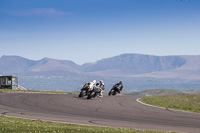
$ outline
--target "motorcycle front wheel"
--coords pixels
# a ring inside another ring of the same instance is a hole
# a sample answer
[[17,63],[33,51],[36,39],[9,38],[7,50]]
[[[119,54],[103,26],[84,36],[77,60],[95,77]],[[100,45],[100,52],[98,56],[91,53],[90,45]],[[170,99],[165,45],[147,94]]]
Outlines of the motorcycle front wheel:
[[86,90],[82,90],[79,95],[79,97],[82,97],[86,95]]

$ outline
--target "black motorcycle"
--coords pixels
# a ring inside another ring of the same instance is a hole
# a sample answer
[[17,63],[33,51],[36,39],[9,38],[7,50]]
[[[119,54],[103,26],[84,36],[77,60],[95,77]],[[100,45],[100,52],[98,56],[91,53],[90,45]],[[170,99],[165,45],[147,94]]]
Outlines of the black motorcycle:
[[86,83],[81,90],[80,95],[79,93],[79,97],[82,97],[87,96],[90,90],[90,83]]
[[109,91],[108,95],[110,96],[111,95],[116,95],[116,94],[120,93],[121,90],[117,87],[115,86]]
[[121,92],[123,88],[123,85],[121,80],[119,83],[115,84],[109,92],[108,94],[109,96],[112,95],[116,95],[116,94]]

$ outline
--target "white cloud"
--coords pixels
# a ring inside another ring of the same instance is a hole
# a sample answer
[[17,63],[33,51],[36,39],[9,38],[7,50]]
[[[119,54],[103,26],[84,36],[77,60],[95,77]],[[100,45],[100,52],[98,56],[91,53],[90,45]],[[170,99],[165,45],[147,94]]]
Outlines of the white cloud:
[[55,16],[68,15],[72,15],[72,13],[63,11],[60,11],[53,8],[34,8],[36,9],[21,10],[10,10],[4,11],[7,13],[14,16]]

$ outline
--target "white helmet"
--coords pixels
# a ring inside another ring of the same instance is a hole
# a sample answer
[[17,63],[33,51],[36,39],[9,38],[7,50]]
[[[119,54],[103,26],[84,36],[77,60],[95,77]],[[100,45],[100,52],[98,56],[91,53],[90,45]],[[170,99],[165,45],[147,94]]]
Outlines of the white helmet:
[[93,83],[96,84],[96,80],[93,80]]

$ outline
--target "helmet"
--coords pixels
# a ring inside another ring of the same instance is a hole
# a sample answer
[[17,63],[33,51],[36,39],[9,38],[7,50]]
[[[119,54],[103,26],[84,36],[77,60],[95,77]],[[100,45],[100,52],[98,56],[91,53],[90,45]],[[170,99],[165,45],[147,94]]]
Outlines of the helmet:
[[122,84],[122,81],[120,81],[119,84]]
[[96,80],[93,80],[93,83],[96,84]]
[[103,80],[100,80],[100,84],[103,84],[104,86],[104,84]]

